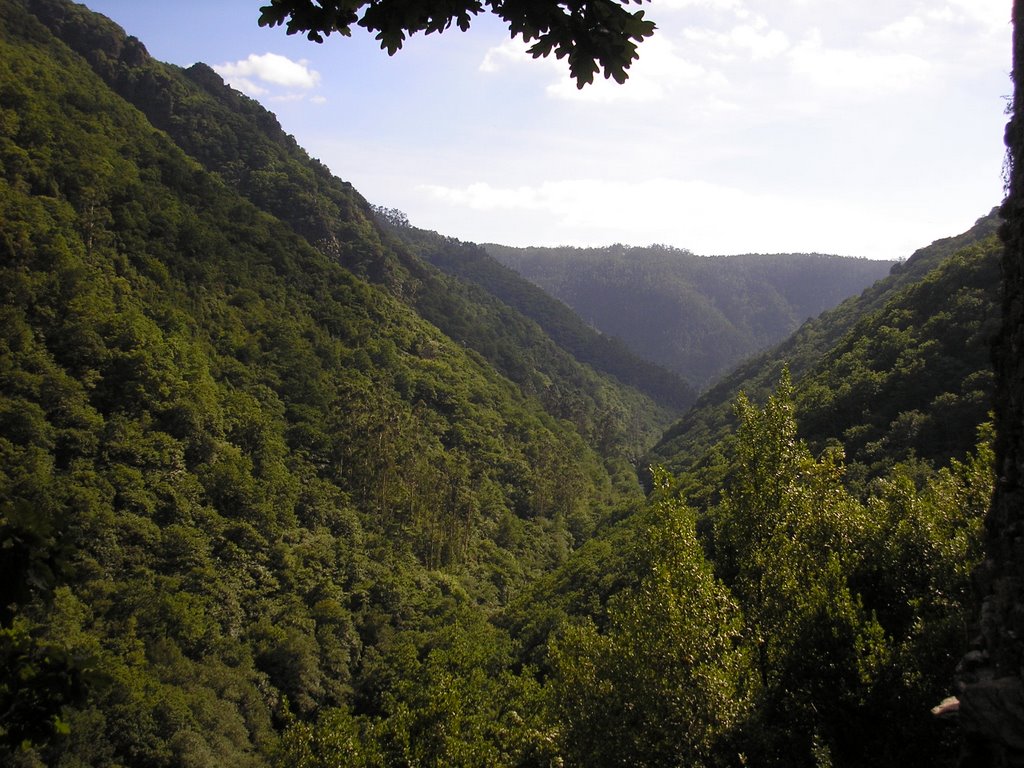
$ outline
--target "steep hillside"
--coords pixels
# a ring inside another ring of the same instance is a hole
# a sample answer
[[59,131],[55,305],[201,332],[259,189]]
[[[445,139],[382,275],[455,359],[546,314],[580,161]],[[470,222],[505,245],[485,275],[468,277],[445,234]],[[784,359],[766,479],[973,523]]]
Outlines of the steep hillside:
[[474,283],[539,324],[552,339],[578,359],[630,386],[637,388],[659,403],[684,410],[696,400],[696,392],[677,375],[636,355],[620,340],[601,333],[586,324],[566,305],[493,258],[480,246],[405,225],[390,227],[391,231],[407,243],[422,257],[447,273]]
[[[410,744],[439,756],[471,742],[480,750],[521,750],[529,738],[531,704],[523,704],[512,736],[482,735],[513,716],[496,708],[514,702],[509,640],[485,616],[565,556],[612,508],[637,501],[627,482],[615,487],[601,459],[575,429],[393,295],[362,280],[204,167],[118,95],[16,0],[1,0],[0,22],[0,547],[4,551],[0,622],[0,762],[32,765],[260,765],[269,762],[285,723],[340,707],[390,724],[381,741],[397,756]],[[353,218],[347,247],[377,264],[380,239],[368,219]],[[431,696],[454,685],[468,701],[463,715]],[[470,680],[481,664],[494,671],[487,680]],[[128,59],[141,50],[126,39]],[[171,98],[157,86],[149,98]]]
[[110,87],[138,108],[186,152],[261,209],[279,218],[325,255],[387,291],[458,342],[475,351],[527,393],[537,397],[553,417],[573,421],[591,445],[610,458],[635,461],[679,411],[694,399],[677,382],[653,394],[655,402],[612,376],[597,374],[574,358],[572,349],[552,340],[517,310],[438,270],[412,252],[404,242],[380,230],[366,201],[347,183],[333,176],[325,166],[310,157],[261,105],[227,86],[209,66],[199,63],[185,70],[151,59],[143,45],[108,20],[64,0],[32,0],[28,4],[57,36],[83,56]]
[[[928,713],[950,693],[955,670],[967,649],[974,604],[971,572],[982,563],[984,520],[995,481],[991,429],[987,426],[993,386],[988,348],[998,321],[1001,247],[991,215],[966,234],[923,249],[887,280],[802,327],[797,335],[707,394],[662,443],[652,461],[675,472],[654,468],[648,506],[606,528],[504,611],[501,620],[522,643],[527,659],[546,671],[566,758],[572,765],[671,764],[683,754],[694,764],[753,764],[765,766],[956,766],[959,748],[956,730]],[[975,706],[988,718],[998,707],[990,687],[979,687]]]
[[889,272],[892,262],[798,254],[701,257],[687,251],[658,246],[643,248],[610,247],[601,249],[551,248],[518,249],[486,244],[487,252],[572,307],[583,319],[607,334],[623,340],[636,353],[680,374],[698,388],[704,388],[743,359],[785,338],[806,320],[856,294]]
[[913,455],[943,463],[973,447],[975,426],[983,421],[991,406],[992,382],[989,343],[998,325],[999,257],[1001,246],[995,233],[999,220],[993,211],[963,235],[938,241],[920,250],[885,279],[840,306],[807,323],[778,347],[743,364],[706,394],[661,440],[648,459],[677,471],[691,467],[736,423],[731,404],[741,390],[755,401],[764,401],[785,366],[794,378],[802,435],[819,449],[831,439],[844,442],[849,460],[868,466]]

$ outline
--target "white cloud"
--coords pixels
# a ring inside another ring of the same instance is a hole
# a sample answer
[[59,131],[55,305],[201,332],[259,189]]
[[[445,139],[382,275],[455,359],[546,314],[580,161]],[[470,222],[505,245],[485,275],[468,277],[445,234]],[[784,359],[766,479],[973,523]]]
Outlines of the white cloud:
[[742,6],[741,0],[659,0],[658,7],[666,7],[674,9],[681,9],[697,7],[724,10],[732,10]]
[[544,199],[551,196],[550,190],[525,185],[514,188],[499,188],[485,182],[476,182],[461,188],[448,187],[437,185],[423,185],[422,189],[434,198],[449,203],[479,211],[508,210],[539,210],[545,208]]
[[833,91],[875,96],[879,93],[910,90],[921,84],[932,71],[928,61],[909,53],[893,53],[862,48],[829,48],[824,45],[819,31],[815,30],[809,37],[798,44],[790,51],[790,65],[795,74],[817,86]]
[[256,84],[247,78],[238,77],[227,81],[231,85],[235,88],[250,96],[255,97],[263,96],[269,93],[268,89],[262,87]]
[[[893,241],[885,242],[890,232],[864,232],[861,223],[863,214],[846,203],[808,198],[799,199],[756,193],[726,185],[697,180],[655,178],[630,182],[595,179],[560,180],[510,188],[477,182],[459,188],[424,184],[419,190],[452,215],[445,231],[458,232],[456,221],[481,223],[491,234],[490,240],[512,245],[603,245],[614,241],[638,244],[664,242],[705,254],[721,253],[817,251],[881,257],[893,256]],[[457,235],[479,241],[487,238],[466,230]],[[736,224],[741,211],[742,227]]]
[[644,79],[631,70],[626,84],[622,85],[603,79],[600,74],[596,75],[594,82],[583,89],[579,89],[574,81],[567,76],[547,86],[545,90],[548,95],[556,99],[605,104],[631,102],[635,103],[660,101],[665,95],[665,88],[655,80]]
[[523,63],[537,61],[526,51],[527,45],[519,37],[506,40],[499,45],[491,48],[487,51],[478,68],[480,72],[491,73],[499,72],[509,66],[516,66]]
[[788,49],[790,45],[788,37],[781,30],[773,29],[763,31],[747,24],[733,29],[730,36],[736,47],[747,51],[752,59],[756,61],[763,59],[774,58]]
[[899,47],[904,51],[916,49],[932,57],[950,59],[962,70],[969,62],[983,62],[983,66],[990,66],[992,60],[1004,58],[1010,31],[1009,20],[1009,4],[999,0],[947,0],[943,3],[929,4],[918,3],[912,11],[870,33],[867,39],[882,45]]
[[[477,212],[541,212],[556,219],[561,226],[592,233],[598,243],[604,240],[604,231],[611,227],[620,228],[625,221],[652,237],[672,231],[672,241],[687,243],[687,228],[693,236],[709,224],[706,213],[712,210],[711,219],[731,217],[737,209],[755,208],[754,197],[739,190],[706,182],[658,178],[627,182],[590,178],[540,182],[535,185],[503,187],[480,181],[461,187],[426,185],[421,189],[434,199]],[[682,223],[680,211],[701,211],[700,221]]]
[[689,28],[683,31],[684,38],[692,45],[704,48],[706,55],[717,61],[734,62],[741,58],[755,61],[775,58],[790,48],[789,37],[780,29],[770,29],[764,19],[759,19],[753,24],[741,24],[725,32],[704,28]]
[[[922,14],[929,24],[929,37],[942,46],[942,52],[963,73],[988,69],[1006,61],[1010,45],[1011,26],[1009,20],[1010,4],[1001,0],[947,0],[941,7],[929,9]],[[934,55],[939,56],[940,52],[936,46]]]
[[686,10],[697,9],[731,13],[741,18],[749,17],[750,13],[742,0],[657,0],[657,10],[664,8],[672,10]]
[[1010,3],[1003,0],[948,0],[946,8],[950,10],[954,19],[980,25],[993,31],[1000,30],[1008,30],[1010,23],[1010,16],[1011,12]]
[[920,37],[926,30],[926,22],[918,15],[909,15],[897,21],[893,22],[870,34],[870,38],[879,42],[887,44],[901,44]]
[[262,96],[268,94],[269,90],[255,81],[290,89],[296,88],[306,90],[316,87],[320,81],[320,73],[310,68],[308,60],[295,61],[279,54],[266,53],[261,55],[251,54],[246,58],[235,62],[227,62],[213,67],[229,84],[252,96]]
[[680,56],[671,40],[666,37],[656,37],[642,43],[642,56],[629,68],[629,78],[622,86],[609,80],[596,80],[593,84],[581,90],[576,87],[575,82],[566,77],[547,87],[546,92],[551,96],[564,99],[606,103],[619,102],[650,102],[663,100],[672,92],[680,89],[695,90],[720,89],[726,86],[727,82],[721,73],[709,70]]
[[[545,87],[546,95],[556,99],[605,104],[616,102],[637,103],[663,101],[672,91],[682,88],[702,90],[715,90],[724,88],[727,84],[725,77],[720,73],[688,60],[678,54],[675,46],[667,36],[658,35],[641,43],[641,56],[629,67],[627,83],[620,85],[597,74],[593,83],[582,89],[577,88],[575,81],[567,75],[564,63],[549,56],[550,72],[556,79]],[[526,64],[533,68],[539,63],[529,55],[520,41],[510,40],[488,50],[478,70],[485,73],[501,72],[505,67]]]

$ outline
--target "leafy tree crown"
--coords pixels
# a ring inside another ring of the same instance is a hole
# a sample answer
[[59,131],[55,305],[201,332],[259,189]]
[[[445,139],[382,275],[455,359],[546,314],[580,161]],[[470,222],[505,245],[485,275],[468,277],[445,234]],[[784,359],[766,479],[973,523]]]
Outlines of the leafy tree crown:
[[528,50],[534,58],[555,54],[558,59],[567,58],[571,75],[579,88],[593,82],[594,75],[599,72],[621,84],[628,78],[627,69],[637,57],[637,44],[653,34],[656,24],[646,19],[644,10],[629,11],[630,4],[641,4],[646,0],[571,0],[564,2],[549,0],[378,0],[271,0],[270,4],[261,6],[260,26],[285,25],[288,34],[305,33],[310,41],[321,42],[334,31],[350,37],[353,24],[375,34],[382,48],[392,55],[401,48],[408,34],[442,32],[455,24],[463,31],[469,30],[473,17],[487,10],[499,16],[508,26],[512,37],[519,36],[532,44]]

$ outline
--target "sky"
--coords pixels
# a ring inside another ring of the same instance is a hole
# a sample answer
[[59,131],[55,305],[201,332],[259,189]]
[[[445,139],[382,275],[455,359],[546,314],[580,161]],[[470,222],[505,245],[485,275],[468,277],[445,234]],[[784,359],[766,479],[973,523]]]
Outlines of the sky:
[[901,260],[938,238],[961,233],[1003,197],[1003,129],[1010,93],[1010,0],[653,0],[638,6],[659,28],[642,44],[626,85],[603,80],[578,91],[564,61],[531,58],[495,16],[479,15],[469,31],[414,36],[391,58],[361,29],[317,43],[256,24],[263,0],[85,0],[138,38],[157,59],[183,66],[205,61],[230,84],[266,105],[305,149],[375,204],[404,211],[413,225],[465,240],[523,246],[669,245],[702,254],[811,252]]

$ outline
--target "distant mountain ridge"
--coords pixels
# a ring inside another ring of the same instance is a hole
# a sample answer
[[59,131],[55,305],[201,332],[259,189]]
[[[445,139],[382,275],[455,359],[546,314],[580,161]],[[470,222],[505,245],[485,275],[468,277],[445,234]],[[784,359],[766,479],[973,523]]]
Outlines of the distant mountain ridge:
[[474,283],[538,323],[551,338],[581,361],[645,393],[656,401],[684,410],[694,402],[697,393],[679,375],[638,356],[620,340],[602,333],[585,323],[565,304],[490,256],[483,247],[443,236],[437,233],[408,226],[391,227],[392,232],[407,243],[423,258],[449,274]]
[[487,243],[487,252],[572,307],[582,318],[606,334],[623,340],[636,354],[676,372],[701,390],[742,360],[785,338],[808,318],[814,317],[888,274],[895,262],[809,254],[746,255],[705,257],[667,246],[586,248],[512,248]]

